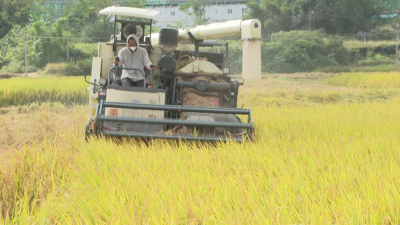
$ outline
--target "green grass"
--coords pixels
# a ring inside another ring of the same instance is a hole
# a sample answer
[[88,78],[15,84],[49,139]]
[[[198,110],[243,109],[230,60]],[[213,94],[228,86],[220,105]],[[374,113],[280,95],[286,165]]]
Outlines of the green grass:
[[87,101],[88,89],[89,85],[85,82],[83,77],[60,77],[44,76],[36,78],[17,77],[1,80],[0,85],[0,107],[15,105],[26,105],[37,102],[59,102],[65,104],[85,104]]
[[394,63],[392,64],[387,65],[369,66],[363,66],[355,67],[350,70],[352,72],[366,72],[364,73],[373,72],[390,72],[395,71],[395,67]]
[[394,41],[367,41],[367,42],[356,40],[347,40],[343,42],[344,47],[348,48],[346,49],[363,48],[374,48],[380,46],[394,45],[397,43]]

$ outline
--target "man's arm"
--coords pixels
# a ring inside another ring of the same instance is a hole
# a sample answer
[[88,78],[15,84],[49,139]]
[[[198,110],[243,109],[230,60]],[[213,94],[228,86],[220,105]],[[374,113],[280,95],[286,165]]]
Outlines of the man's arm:
[[143,58],[143,62],[146,67],[146,68],[154,70],[156,67],[156,66],[152,64],[152,63],[149,59],[148,54],[146,50],[144,50]]
[[125,58],[123,52],[124,49],[121,49],[118,55],[120,62],[119,60],[120,63],[121,68],[123,64],[124,66],[125,62]]
[[119,54],[118,52],[118,56],[115,60],[114,58],[114,65],[117,66],[122,67],[122,66],[124,63],[124,58],[122,52],[122,50],[120,50]]

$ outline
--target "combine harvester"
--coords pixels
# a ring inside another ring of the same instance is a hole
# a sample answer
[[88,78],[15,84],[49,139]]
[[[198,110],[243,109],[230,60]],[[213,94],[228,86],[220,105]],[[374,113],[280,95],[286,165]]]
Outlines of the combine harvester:
[[[89,108],[89,117],[85,133],[86,141],[90,136],[127,137],[145,139],[165,139],[215,141],[226,141],[230,140],[239,141],[252,140],[254,131],[251,109],[237,108],[239,88],[244,83],[228,76],[229,71],[227,67],[228,51],[228,44],[220,44],[215,41],[207,41],[206,39],[241,35],[243,43],[243,79],[261,79],[261,22],[257,19],[228,21],[184,29],[163,28],[156,34],[151,33],[152,20],[161,14],[157,11],[136,8],[112,6],[101,10],[100,14],[114,15],[114,34],[111,42],[98,42],[98,57],[94,57],[92,64],[91,80],[86,82],[90,83]],[[139,46],[146,49],[152,62],[158,66],[154,71],[141,68],[122,68],[113,66],[113,60],[120,50],[126,46],[126,38],[131,34],[136,34],[140,39]],[[121,69],[141,71],[145,78],[144,87],[131,87],[121,86],[120,77]],[[214,47],[223,48],[223,53],[200,52],[200,48]],[[176,50],[179,45],[191,46],[192,50]],[[117,18],[117,16],[138,18],[135,20],[125,20]]]

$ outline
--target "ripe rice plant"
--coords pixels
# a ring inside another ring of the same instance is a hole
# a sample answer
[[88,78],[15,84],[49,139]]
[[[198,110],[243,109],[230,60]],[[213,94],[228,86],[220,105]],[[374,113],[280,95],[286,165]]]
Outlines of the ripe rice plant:
[[[357,95],[347,95],[348,100],[332,102],[315,100],[319,96],[328,100],[327,94],[341,96],[343,89],[327,90],[325,85],[321,90],[304,90],[297,92],[278,90],[271,92],[266,89],[253,97],[251,90],[244,89],[243,104],[252,105],[257,135],[255,142],[241,143],[220,143],[215,145],[154,141],[148,145],[132,142],[120,144],[104,139],[94,139],[87,143],[82,138],[83,124],[76,124],[77,128],[46,142],[42,149],[26,149],[17,160],[16,166],[29,165],[0,177],[0,209],[6,205],[1,198],[6,193],[19,193],[7,201],[13,205],[11,212],[0,214],[0,220],[6,223],[53,224],[301,224],[400,224],[400,149],[400,112],[398,95],[394,94],[385,99],[372,98],[367,101],[349,101],[360,93],[377,93],[374,86],[354,90]],[[264,104],[269,100],[287,99],[289,104]],[[382,76],[374,82],[381,83],[392,76]],[[19,184],[15,191],[9,183]],[[393,81],[392,87],[395,92],[397,87]],[[353,94],[353,89],[345,90]]]
[[357,223],[366,224],[398,224],[400,216],[400,170],[400,140],[397,135],[400,131],[399,100],[388,103],[362,103],[293,107],[272,106],[255,110],[256,126],[259,134],[255,143],[227,144],[222,143],[215,147],[186,144],[178,145],[172,143],[157,141],[148,146],[127,143],[120,145],[104,140],[93,140],[87,144],[81,142],[73,162],[64,170],[69,179],[60,179],[59,183],[39,208],[29,209],[26,198],[21,195],[21,206],[14,216],[15,221],[23,222],[28,217],[32,223],[91,224],[108,223],[131,224],[187,223],[228,224],[245,224],[249,223],[266,224],[276,223],[283,224],[293,223],[314,224],[336,223],[341,224]]
[[400,73],[396,73],[352,73],[334,76],[326,80],[326,83],[331,85],[340,86],[352,87],[359,88],[383,88],[387,89],[394,88],[400,88]]
[[244,86],[240,88],[239,102],[239,106],[249,107],[253,108],[263,106],[296,106],[328,104],[361,102],[360,103],[375,101],[383,101],[400,97],[400,73],[357,73],[355,74],[349,74],[335,75],[331,77],[321,77],[317,79],[305,77],[294,80],[290,76],[283,79],[274,79],[268,78],[259,82],[246,82]]
[[8,79],[4,79],[0,80],[0,107],[8,106],[25,105],[37,102],[58,102],[69,105],[74,104],[87,104],[88,92],[86,88],[90,85],[85,82],[83,77],[55,77],[47,76],[45,77],[32,78],[20,77],[16,77]]

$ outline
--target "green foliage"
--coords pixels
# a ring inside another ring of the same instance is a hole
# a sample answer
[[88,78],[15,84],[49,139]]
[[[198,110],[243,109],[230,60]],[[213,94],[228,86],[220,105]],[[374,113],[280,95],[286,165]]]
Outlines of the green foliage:
[[319,40],[325,36],[325,33],[321,30],[313,30],[310,35],[310,33],[309,31],[303,30],[293,30],[291,31],[285,32],[287,31],[280,31],[272,34],[271,36],[271,40],[274,41],[280,40],[281,41],[292,41],[300,39],[308,39]]
[[[328,67],[330,67],[339,66],[339,64],[335,59],[328,56],[324,56],[326,57],[317,57],[317,58],[313,60],[313,64],[315,68]],[[345,66],[340,66],[342,67],[347,67]]]
[[[24,61],[18,60],[14,60],[10,62],[7,65],[2,68],[2,71],[13,73],[21,73],[25,71],[25,68]],[[35,70],[36,69],[31,66],[30,65],[28,71],[30,72]]]
[[292,18],[291,19],[292,14],[290,8],[284,1],[272,0],[274,1],[263,1],[261,3],[250,1],[247,2],[248,12],[245,18],[257,18],[262,22],[263,26],[262,32],[265,34],[269,34],[280,31],[288,31],[293,29]]
[[[99,15],[97,11],[110,5],[108,0],[79,0],[74,4],[67,7],[65,16],[60,18],[55,22],[51,21],[51,12],[48,12],[42,8],[37,8],[37,13],[27,14],[26,21],[30,21],[30,25],[24,26],[15,25],[4,37],[0,39],[0,70],[7,72],[18,73],[24,71],[25,51],[25,41],[24,36],[27,34],[28,71],[35,71],[43,68],[49,63],[67,62],[67,41],[64,37],[68,36],[72,38],[77,37],[83,37],[85,41],[107,41],[113,32],[113,27],[110,21],[110,16]],[[69,45],[69,63],[60,70],[64,75],[90,74],[90,59],[97,54],[97,44],[94,49],[83,50],[75,47],[70,38]],[[123,5],[129,6],[142,7],[144,0],[126,0]],[[12,11],[19,1],[0,0],[0,6],[5,5]],[[11,15],[2,13],[0,20],[0,33],[7,25],[2,26],[5,16]],[[104,37],[104,39],[91,39],[94,37]],[[15,20],[19,18],[15,17]]]
[[383,55],[380,53],[376,54],[373,56],[374,61],[375,60],[383,60],[388,58],[388,57]]
[[322,67],[318,68],[315,70],[316,72],[329,73],[336,73],[349,72],[351,71],[351,67],[347,66],[325,66],[327,67]]
[[188,15],[191,16],[194,24],[197,25],[207,24],[209,22],[209,18],[206,18],[205,15],[205,8],[207,4],[207,1],[203,0],[199,1],[192,1],[184,3],[179,6],[179,10],[183,11],[184,12]]
[[380,26],[375,28],[371,30],[371,37],[369,37],[373,40],[395,40],[396,36],[396,31],[393,27],[386,25],[384,26]]
[[98,46],[98,44],[96,43],[77,43],[74,45],[76,49],[81,51],[82,52],[91,56],[97,56]]
[[[262,48],[261,52],[262,56],[262,68],[263,72],[272,73],[288,73],[313,71],[318,68],[324,67],[343,66],[347,65],[349,61],[349,51],[343,47],[343,41],[337,38],[325,40],[321,31],[314,31],[311,39],[306,37],[310,37],[308,31],[297,31],[285,32],[281,31],[273,35],[273,37],[271,41],[267,43],[262,43]],[[242,49],[236,48],[230,48],[228,62],[232,73],[241,73]]]
[[173,24],[168,24],[167,26],[170,28],[180,29],[184,27],[184,25],[183,21],[178,21]]
[[396,52],[396,45],[384,44],[386,45],[380,45],[374,48],[373,50],[374,54],[390,55],[394,55]]
[[[11,24],[7,23],[7,21],[0,16],[0,40],[3,37],[11,30],[12,26]],[[1,45],[0,48],[2,47]],[[1,9],[1,5],[0,7]]]
[[61,75],[66,76],[85,75],[89,75],[90,73],[91,67],[91,63],[90,59],[86,60],[82,60],[75,63],[48,63],[44,69],[43,74],[48,75]]
[[266,1],[257,2],[249,1],[247,4],[249,11],[245,18],[259,18],[264,27],[263,31],[265,35],[280,31],[298,30],[307,29],[311,26],[312,29],[322,29],[331,34],[342,34],[355,33],[359,31],[366,31],[372,28],[374,16],[379,15],[384,11],[383,7],[377,7],[376,0],[339,0],[335,1],[327,0],[270,0]]
[[349,52],[343,45],[343,40],[339,38],[331,38],[328,40],[327,47],[327,48],[330,53],[329,52],[329,57],[330,57],[336,60],[339,64],[343,65],[347,65],[349,62]]
[[392,65],[384,64],[385,65],[369,66],[365,66],[355,67],[350,70],[353,72],[389,72],[394,71],[395,67],[392,63]]
[[7,35],[0,39],[0,45],[2,48],[0,54],[0,69],[7,72],[15,73],[24,72],[24,36],[27,31],[27,28],[23,28],[17,25],[12,28]]
[[61,66],[61,71],[60,75],[77,75],[82,74],[81,70],[80,69],[77,65],[75,65],[72,63],[62,63]]
[[[1,51],[0,52],[0,69],[5,66],[9,64],[12,60],[12,59],[16,52],[15,51],[16,46],[17,48],[19,42],[23,41],[23,37],[24,29],[17,25],[12,30],[11,28],[10,32],[1,39],[0,40]],[[15,71],[14,69],[13,72]]]
[[[71,34],[76,36],[83,37],[87,38],[86,41],[100,41],[89,39],[92,37],[105,37],[104,41],[108,40],[110,36],[113,32],[113,24],[110,20],[111,16],[107,15],[100,15],[98,12],[102,9],[110,6],[110,1],[106,0],[79,0],[64,11],[67,13],[64,16],[67,22],[70,29]],[[140,8],[144,6],[144,0],[124,0],[122,5],[127,6]]]
[[29,22],[29,14],[32,9],[36,7],[33,3],[33,0],[0,0],[0,39],[4,37],[11,29],[14,26],[23,26]]
[[[367,48],[360,48],[349,50],[343,47],[343,41],[338,38],[323,39],[327,33],[335,33],[352,32],[370,29],[372,16],[380,12],[379,4],[372,4],[372,0],[340,0],[333,2],[326,0],[271,0],[258,2],[248,2],[249,11],[245,18],[257,18],[261,20],[264,34],[270,34],[269,43],[262,43],[262,67],[264,72],[304,72],[322,68],[334,68],[339,66],[346,70],[348,64],[370,57],[373,63],[363,62],[366,66],[382,66],[376,60],[384,60],[387,55],[394,54],[394,46],[389,44],[380,46],[373,49]],[[12,30],[0,40],[0,70],[13,73],[24,72],[24,34],[28,33],[28,70],[33,71],[44,68],[48,63],[55,63],[66,62],[67,48],[65,37],[68,28],[70,37],[83,37],[85,42],[93,42],[109,40],[114,25],[110,22],[110,16],[99,15],[97,11],[110,5],[108,0],[79,0],[64,10],[65,15],[55,22],[50,22],[50,12],[37,6],[32,7],[38,14],[26,12],[26,4],[33,0],[24,1],[0,0],[0,38],[3,30]],[[55,74],[73,75],[80,74],[90,74],[90,59],[97,54],[97,45],[85,47],[77,46],[70,42],[69,47],[70,63],[62,64]],[[209,22],[204,16],[206,2],[202,1],[190,2],[181,5],[180,9],[192,17],[195,24],[203,24]],[[232,73],[241,73],[242,53],[241,49],[230,48],[229,62]],[[394,31],[389,25],[372,29],[372,38],[389,40],[394,37],[389,35]],[[127,6],[142,7],[144,0],[127,0],[120,4]],[[11,29],[10,23],[18,21],[23,25],[30,21],[27,27],[16,25]],[[15,17],[9,20],[11,13],[17,6],[19,10]],[[183,22],[178,22],[170,27],[182,28]],[[94,37],[104,37],[104,40],[92,39]],[[312,32],[307,31],[311,21]]]
[[[0,58],[0,69],[7,72],[19,73],[24,71],[25,51],[25,34],[27,34],[27,47],[28,71],[35,71],[46,66],[47,63],[65,62],[67,57],[67,46],[66,39],[60,39],[59,37],[65,36],[64,25],[66,21],[65,19],[61,19],[54,23],[52,23],[43,16],[39,17],[41,18],[35,17],[33,22],[28,26],[22,29],[20,26],[16,26],[2,39],[0,39],[0,45],[4,46],[1,51]],[[86,60],[92,56],[80,50],[75,48],[73,43],[69,43],[70,61],[76,64],[77,61]],[[73,71],[69,70],[68,74],[72,73],[79,74],[89,74],[85,61],[79,64],[79,71]]]
[[[266,52],[267,59],[270,58],[273,60],[268,60],[266,66],[268,67],[264,69],[266,69],[273,73],[277,73],[281,72],[288,73],[301,72],[308,71],[312,70],[312,61],[310,57],[307,52],[306,48],[295,43],[294,45],[290,45],[290,47],[285,47],[286,45],[280,44],[279,47],[280,50],[278,54],[274,55],[268,55],[270,49],[267,48],[263,50]],[[274,48],[272,52],[277,51]]]
[[1,39],[0,40],[0,46],[2,47],[1,50],[0,55],[4,57],[5,55],[6,57],[7,53],[11,52],[15,46],[16,47],[22,40],[23,42],[23,36],[26,31],[26,28],[22,28],[21,26],[17,25],[10,30],[11,31]]

